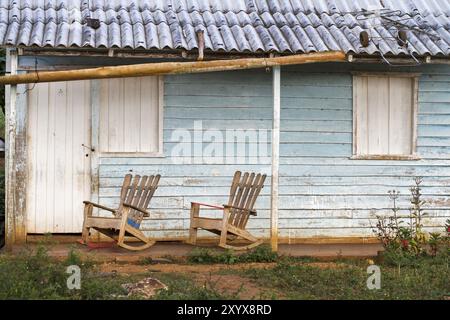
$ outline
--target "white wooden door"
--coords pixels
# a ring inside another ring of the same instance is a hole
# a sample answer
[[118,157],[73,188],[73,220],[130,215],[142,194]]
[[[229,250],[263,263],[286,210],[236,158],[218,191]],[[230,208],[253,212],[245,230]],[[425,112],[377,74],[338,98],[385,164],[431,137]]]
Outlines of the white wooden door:
[[83,217],[83,200],[90,200],[90,160],[92,156],[88,148],[82,146],[91,146],[90,111],[90,81],[77,81],[71,82],[44,83],[29,86],[28,94],[28,123],[27,132],[28,154],[27,217],[27,227],[28,233],[76,233],[81,232]]

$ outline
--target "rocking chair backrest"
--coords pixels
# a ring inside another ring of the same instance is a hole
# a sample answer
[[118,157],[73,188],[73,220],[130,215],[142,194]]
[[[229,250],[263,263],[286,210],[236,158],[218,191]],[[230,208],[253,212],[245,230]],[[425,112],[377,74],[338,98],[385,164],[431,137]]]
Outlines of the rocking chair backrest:
[[[123,206],[124,203],[129,204],[144,210],[147,210],[148,205],[156,190],[160,179],[160,175],[144,176],[135,175],[134,177],[130,174],[126,174],[121,191],[121,195],[119,207],[117,211],[117,216],[121,217],[124,206]],[[129,216],[128,222],[137,228],[143,219],[143,214],[139,211],[131,209],[128,218]]]
[[235,173],[230,191],[230,196],[228,205],[232,207],[230,213],[229,223],[234,226],[243,229],[246,227],[250,212],[253,208],[257,198],[260,192],[263,187],[266,175],[245,172],[243,175],[239,170]]

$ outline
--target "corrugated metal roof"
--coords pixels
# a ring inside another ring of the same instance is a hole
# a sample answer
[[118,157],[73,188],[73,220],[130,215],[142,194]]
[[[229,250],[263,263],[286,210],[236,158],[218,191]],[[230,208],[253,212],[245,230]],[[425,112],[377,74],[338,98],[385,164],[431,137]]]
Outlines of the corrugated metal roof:
[[[267,52],[296,53],[338,50],[346,52],[374,54],[380,51],[384,54],[407,54],[411,52],[421,55],[450,55],[450,0],[165,0],[0,0],[0,46],[14,46],[110,48],[154,50],[175,49],[195,50],[198,46],[196,31],[204,30],[205,37],[205,49],[216,52]],[[403,23],[408,31],[408,48],[400,46],[395,38],[399,29],[398,22]],[[381,10],[382,16],[387,15],[389,19],[397,21],[396,25],[381,17],[363,18],[362,10]],[[362,30],[369,30],[373,39],[368,47],[362,47],[358,36]],[[99,19],[101,23],[97,30],[84,24],[87,17]]]

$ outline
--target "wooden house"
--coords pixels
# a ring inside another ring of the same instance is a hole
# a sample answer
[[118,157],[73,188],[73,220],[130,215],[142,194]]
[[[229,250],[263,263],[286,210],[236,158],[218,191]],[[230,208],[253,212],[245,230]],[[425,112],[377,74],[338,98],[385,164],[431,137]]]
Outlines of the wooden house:
[[190,74],[17,84],[7,86],[6,183],[6,207],[7,243],[19,243],[36,234],[76,234],[81,232],[83,200],[90,199],[109,206],[117,203],[121,183],[125,174],[161,174],[160,186],[151,204],[152,215],[143,225],[146,234],[160,240],[180,240],[188,237],[190,201],[205,201],[221,204],[227,199],[230,180],[236,170],[262,172],[269,176],[256,205],[259,215],[248,223],[251,233],[281,243],[308,241],[367,241],[373,237],[370,221],[377,214],[389,213],[391,205],[387,192],[394,189],[401,192],[398,203],[404,213],[408,213],[410,188],[416,176],[423,177],[423,193],[429,215],[423,223],[431,230],[441,227],[450,214],[450,0],[167,0],[117,1],[95,0],[0,0],[0,44],[7,49],[7,73],[35,75],[39,72],[154,63],[265,58],[336,51],[345,53],[345,61]]

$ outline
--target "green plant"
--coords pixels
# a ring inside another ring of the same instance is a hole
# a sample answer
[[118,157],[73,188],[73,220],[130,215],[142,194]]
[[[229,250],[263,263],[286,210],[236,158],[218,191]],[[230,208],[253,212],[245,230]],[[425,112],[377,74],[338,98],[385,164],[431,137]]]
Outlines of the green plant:
[[76,265],[80,266],[83,264],[82,260],[80,256],[74,247],[71,247],[69,251],[68,255],[65,261],[65,265]]
[[446,221],[445,228],[445,232],[447,236],[447,238],[450,238],[450,219],[447,219]]
[[423,226],[422,221],[424,217],[428,216],[428,213],[424,211],[423,206],[426,202],[422,199],[421,184],[424,180],[420,177],[415,177],[415,185],[410,189],[411,193],[411,197],[410,218],[410,227],[412,235],[411,244],[411,249],[417,254],[423,253],[425,245],[427,241],[427,234],[423,230]]
[[410,217],[413,221],[410,222],[410,226],[416,234],[423,234],[422,229],[423,225],[422,224],[422,219],[429,214],[423,210],[422,206],[426,203],[423,199],[422,201],[421,185],[424,180],[420,177],[415,177],[415,185],[410,189],[411,193],[411,200]]
[[[324,263],[319,266],[308,264],[295,264],[282,261],[273,268],[250,268],[239,272],[247,277],[251,278],[256,284],[283,293],[283,298],[294,299],[415,299],[442,299],[449,291],[448,279],[450,275],[448,265],[448,254],[440,253],[434,258],[423,256],[418,257],[397,247],[397,256],[393,258],[394,264],[391,260],[379,264],[382,271],[381,290],[368,290],[366,285],[367,275],[367,263],[361,263],[361,260],[348,260],[336,266],[333,262],[326,267]],[[397,262],[402,268],[400,273]]]
[[[440,243],[434,235],[434,239],[428,240],[430,235],[423,231],[423,220],[428,214],[422,206],[427,202],[422,199],[421,185],[424,180],[420,177],[414,178],[414,185],[410,188],[411,196],[410,201],[411,205],[409,209],[410,214],[406,217],[401,217],[397,214],[400,210],[396,203],[399,196],[399,192],[393,190],[388,192],[390,198],[393,202],[393,207],[392,209],[393,215],[389,216],[377,216],[377,223],[373,231],[382,243],[388,255],[394,256],[400,256],[400,261],[405,258],[409,258],[410,254],[418,256],[422,254],[426,254],[425,248],[427,244],[433,247],[431,252],[435,254]],[[408,218],[409,222],[408,226],[402,226],[402,218]],[[398,250],[406,251],[408,253],[399,253]]]
[[413,239],[413,234],[411,230],[411,229],[404,227],[400,227],[398,230],[398,238],[400,242],[400,244],[403,250],[409,250]]
[[437,232],[432,232],[434,233],[430,233],[430,237],[428,241],[428,243],[430,247],[431,254],[434,258],[436,256],[439,248],[439,246],[442,240],[442,238],[441,234]]
[[386,247],[383,253],[383,263],[390,266],[394,266],[398,268],[398,272],[400,273],[400,269],[404,267],[409,266],[409,267],[414,266],[417,262],[417,255],[410,250],[409,249],[409,244],[407,249],[402,245],[397,243],[393,243]]
[[238,261],[238,262],[242,263],[255,262],[276,262],[279,257],[277,253],[272,251],[271,247],[266,245],[262,245],[258,247],[239,256]]
[[[111,299],[117,296],[123,295],[125,292],[121,285],[127,281],[119,277],[106,279],[103,275],[93,272],[92,264],[86,263],[81,263],[81,259],[75,251],[71,250],[63,263],[57,261],[49,256],[47,248],[40,244],[35,250],[28,249],[13,257],[7,256],[0,256],[0,300],[5,299]],[[66,273],[66,267],[73,264],[79,265],[81,272],[81,290],[69,290],[67,286],[67,281],[69,274]]]
[[213,264],[217,263],[232,264],[237,262],[237,257],[231,251],[227,250],[223,252],[215,252],[209,249],[201,248],[195,248],[188,256],[188,262],[196,264]]
[[263,262],[275,262],[278,258],[277,253],[273,252],[269,246],[262,245],[254,249],[244,253],[240,254],[236,254],[229,250],[221,252],[216,252],[209,249],[199,248],[194,249],[188,256],[187,262],[197,264],[213,264],[217,263],[230,264],[240,263]]
[[377,222],[374,228],[372,228],[373,232],[377,235],[378,239],[382,242],[383,246],[386,247],[397,240],[400,226],[401,222],[398,215],[399,209],[397,205],[397,200],[401,192],[394,190],[388,190],[389,197],[393,203],[392,211],[393,215],[392,216],[378,215],[376,216]]

